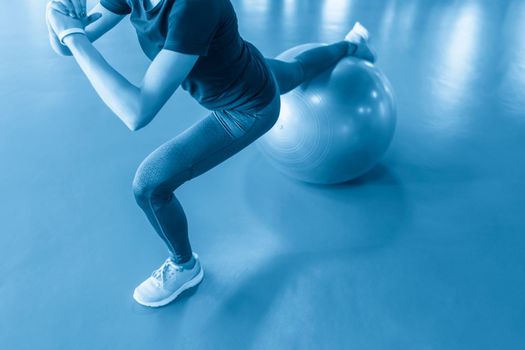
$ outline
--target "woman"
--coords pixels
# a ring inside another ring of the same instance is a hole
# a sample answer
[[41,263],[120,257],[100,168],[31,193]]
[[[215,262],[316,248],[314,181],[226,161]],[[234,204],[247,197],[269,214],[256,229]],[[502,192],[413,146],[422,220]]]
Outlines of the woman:
[[[165,305],[175,299],[182,291],[198,284],[203,279],[203,271],[198,256],[192,250],[188,237],[186,216],[180,203],[173,193],[181,184],[207,171],[243,149],[271,128],[277,120],[280,109],[280,96],[332,66],[348,54],[374,62],[375,58],[367,44],[368,36],[367,30],[357,23],[343,41],[302,53],[291,62],[264,58],[254,46],[241,38],[238,31],[236,14],[229,0],[102,0],[86,15],[85,0],[56,0],[48,3],[47,18],[51,44],[58,54],[73,56],[100,97],[131,131],[137,130],[147,125],[179,86],[186,90],[203,106],[210,110],[209,115],[151,153],[139,166],[133,184],[136,201],[170,252],[170,257],[134,290],[134,299],[140,304],[153,307]],[[141,47],[151,61],[140,86],[133,85],[108,64],[91,43],[113,27],[128,14],[136,30]]]

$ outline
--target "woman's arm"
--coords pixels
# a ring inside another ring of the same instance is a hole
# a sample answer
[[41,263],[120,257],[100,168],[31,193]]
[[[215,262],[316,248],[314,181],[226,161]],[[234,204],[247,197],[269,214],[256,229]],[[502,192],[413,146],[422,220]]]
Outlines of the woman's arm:
[[98,2],[89,12],[87,16],[89,17],[98,13],[100,13],[101,17],[95,21],[86,26],[85,30],[87,36],[91,42],[95,42],[99,38],[118,24],[125,16],[113,13],[105,8]]
[[[93,21],[87,23],[84,29],[88,38],[92,43],[119,23],[125,16],[116,14],[106,9],[98,2],[89,12],[86,18],[97,18]],[[60,43],[57,36],[51,27],[48,20],[47,22],[50,42],[51,46],[56,53],[63,56],[71,56],[72,54],[68,48]]]
[[183,54],[167,50],[161,50],[148,68],[142,82],[138,87],[134,85],[110,66],[85,35],[79,34],[68,35],[64,40],[76,60],[98,94],[109,108],[119,117],[130,130],[135,131],[145,126],[151,121],[189,73],[197,60],[198,56]]

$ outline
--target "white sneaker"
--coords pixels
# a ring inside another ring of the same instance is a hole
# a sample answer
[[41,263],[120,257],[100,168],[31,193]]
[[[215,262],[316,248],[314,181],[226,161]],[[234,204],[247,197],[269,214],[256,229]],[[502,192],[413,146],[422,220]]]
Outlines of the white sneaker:
[[171,257],[166,260],[161,267],[154,271],[151,276],[139,285],[134,291],[133,296],[136,302],[142,305],[152,307],[157,307],[165,305],[172,301],[185,290],[197,285],[202,281],[204,274],[197,253],[192,253],[195,260],[194,268],[186,269],[181,266],[176,264]]
[[346,40],[355,44],[360,44],[361,40],[368,41],[369,39],[369,33],[367,29],[358,22],[356,22],[353,27],[351,31],[346,35],[345,40]]
[[370,36],[368,30],[358,22],[356,22],[353,27],[351,31],[345,36],[345,40],[355,45],[349,48],[349,55],[363,59],[373,63],[376,61],[376,54],[374,50],[370,47],[369,42]]

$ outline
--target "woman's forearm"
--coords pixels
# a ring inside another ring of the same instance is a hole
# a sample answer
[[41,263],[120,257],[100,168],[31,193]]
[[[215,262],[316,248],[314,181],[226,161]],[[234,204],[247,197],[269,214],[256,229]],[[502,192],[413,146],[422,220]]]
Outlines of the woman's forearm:
[[141,96],[140,89],[131,83],[111,66],[96,49],[85,35],[78,34],[74,34],[66,37],[64,41],[76,60],[82,70],[98,94],[105,103],[124,123],[130,130],[136,130],[144,124],[141,112]]
[[[48,23],[49,38],[52,49],[58,54],[64,56],[72,56],[72,54],[68,47],[61,44],[57,36],[49,26]],[[91,43],[95,42],[98,38],[105,33],[98,28],[91,28],[94,26],[86,26],[85,31],[86,35]]]

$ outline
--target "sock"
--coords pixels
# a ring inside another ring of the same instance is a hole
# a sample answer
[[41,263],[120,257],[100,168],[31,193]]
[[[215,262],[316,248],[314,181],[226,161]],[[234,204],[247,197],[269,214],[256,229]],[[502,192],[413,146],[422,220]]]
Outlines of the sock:
[[178,265],[183,267],[185,269],[192,269],[195,265],[196,261],[192,254],[191,259],[186,262],[182,263],[178,263]]

